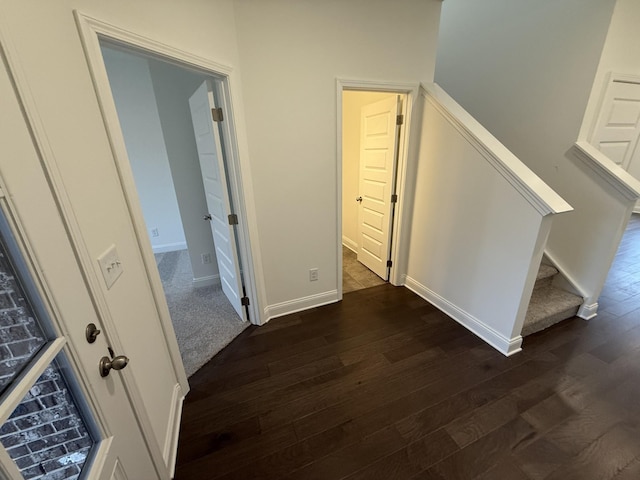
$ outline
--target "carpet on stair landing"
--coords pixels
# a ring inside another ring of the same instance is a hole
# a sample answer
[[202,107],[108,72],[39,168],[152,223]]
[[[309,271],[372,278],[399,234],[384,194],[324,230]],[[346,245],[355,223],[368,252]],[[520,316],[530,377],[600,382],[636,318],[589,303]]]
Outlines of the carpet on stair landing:
[[188,377],[194,373],[235,338],[240,333],[249,326],[249,322],[242,321],[230,304],[219,285],[195,288],[192,282],[193,276],[187,249],[173,252],[160,253],[155,255],[183,363]]

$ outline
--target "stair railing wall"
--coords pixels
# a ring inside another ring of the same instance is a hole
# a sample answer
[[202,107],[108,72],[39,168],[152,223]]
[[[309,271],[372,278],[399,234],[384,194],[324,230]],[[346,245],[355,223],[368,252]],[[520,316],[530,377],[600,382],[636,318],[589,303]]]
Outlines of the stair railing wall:
[[579,317],[589,319],[595,317],[598,309],[598,300],[631,214],[640,195],[640,182],[586,141],[578,141],[566,154],[572,174],[571,187],[563,189],[563,193],[575,209],[573,213],[554,224],[544,253],[560,271],[565,278],[558,278],[559,287],[576,292],[585,299],[578,312]]
[[422,113],[414,183],[412,187],[414,203],[409,224],[409,249],[405,285],[506,355],[520,351],[522,340],[520,334],[540,262],[555,215],[572,209],[570,205],[554,192],[476,121],[437,85],[425,85],[421,87],[420,106]]

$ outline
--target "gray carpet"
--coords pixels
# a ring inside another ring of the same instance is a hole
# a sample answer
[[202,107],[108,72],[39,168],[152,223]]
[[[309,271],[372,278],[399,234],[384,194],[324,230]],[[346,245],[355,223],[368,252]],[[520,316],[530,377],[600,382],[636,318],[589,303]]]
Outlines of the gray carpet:
[[195,372],[228,344],[249,325],[249,322],[243,322],[234,310],[222,291],[220,285],[196,288],[192,284],[193,277],[187,249],[173,252],[161,253],[155,255],[177,339],[187,376],[191,376]]

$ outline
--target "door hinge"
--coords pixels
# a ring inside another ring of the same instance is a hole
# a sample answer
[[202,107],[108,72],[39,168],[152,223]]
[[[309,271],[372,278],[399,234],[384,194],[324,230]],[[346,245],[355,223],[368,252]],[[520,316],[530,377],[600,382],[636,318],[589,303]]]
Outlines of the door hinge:
[[241,298],[241,305],[244,306],[249,306],[250,304],[249,298],[246,296]]
[[229,216],[228,214],[228,219],[229,225],[237,225],[238,223],[238,218],[236,214],[230,214]]
[[396,125],[403,125],[404,117],[404,115],[403,114],[399,114],[398,116],[397,114]]
[[392,261],[390,260],[388,260],[386,264],[387,267],[392,267]]
[[391,203],[397,203],[398,199],[398,195],[397,194],[393,194],[391,197]]
[[222,108],[213,108],[211,109],[213,121],[216,122],[222,122],[223,120],[223,115]]

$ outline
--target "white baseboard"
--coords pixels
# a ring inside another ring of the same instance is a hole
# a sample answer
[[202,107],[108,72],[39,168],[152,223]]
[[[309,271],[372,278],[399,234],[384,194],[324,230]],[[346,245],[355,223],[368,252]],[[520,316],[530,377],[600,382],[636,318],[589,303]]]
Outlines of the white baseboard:
[[192,283],[194,287],[198,288],[207,286],[216,285],[220,283],[220,278],[219,273],[215,275],[207,276],[203,277],[193,278]]
[[328,304],[339,301],[337,290],[329,291],[300,298],[267,306],[264,310],[265,316],[265,322],[271,319]]
[[170,474],[170,478],[174,477],[176,463],[179,434],[184,396],[180,384],[175,384],[171,404],[171,409],[168,420],[168,426],[163,453],[164,460]]
[[349,238],[343,235],[342,238],[342,245],[357,254],[358,252],[358,244]]
[[417,294],[432,304],[499,351],[506,356],[510,356],[521,351],[522,337],[519,335],[510,339],[502,335],[472,315],[458,307],[420,283],[408,276],[405,277],[405,287]]
[[585,320],[589,320],[595,318],[597,315],[599,305],[597,301],[588,305],[585,301],[580,307],[577,313],[577,316]]
[[187,246],[186,242],[180,242],[176,243],[164,244],[152,246],[152,250],[154,254],[161,253],[171,252],[173,251],[186,250]]

